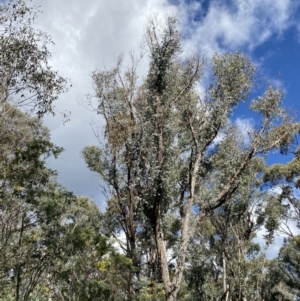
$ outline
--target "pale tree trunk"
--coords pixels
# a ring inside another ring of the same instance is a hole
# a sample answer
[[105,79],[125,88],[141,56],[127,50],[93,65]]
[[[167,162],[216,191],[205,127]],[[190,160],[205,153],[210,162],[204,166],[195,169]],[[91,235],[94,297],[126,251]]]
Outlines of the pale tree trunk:
[[[15,297],[15,301],[19,301],[20,299],[20,293],[22,278],[21,273],[22,275],[22,266],[25,264],[18,263],[17,266],[15,273],[16,271],[16,286]],[[20,251],[21,249],[21,245],[23,237],[24,225],[25,213],[22,217],[22,220],[21,225],[19,239],[18,244]]]
[[51,275],[50,274],[49,272],[47,275],[47,284],[49,288],[49,292],[48,301],[53,301],[52,294],[52,288],[50,280]]
[[227,281],[227,275],[226,262],[225,253],[223,250],[222,254],[223,268],[223,289],[224,295],[226,295],[225,301],[228,301],[229,299],[229,291]]
[[168,266],[167,253],[164,240],[163,238],[163,234],[160,228],[160,225],[157,224],[157,228],[156,242],[160,266],[161,271],[160,271],[163,283],[167,294],[170,294],[172,290],[172,285],[170,279],[169,270]]
[[[166,301],[174,301],[177,299],[177,295],[180,289],[180,287],[184,270],[184,266],[186,257],[186,253],[189,239],[194,232],[196,225],[196,221],[193,223],[191,223],[191,216],[192,206],[194,202],[194,194],[196,182],[196,177],[199,169],[199,165],[201,158],[201,153],[198,153],[194,166],[193,170],[191,171],[190,182],[190,193],[187,206],[184,211],[183,221],[182,219],[181,244],[179,254],[176,264],[176,268],[174,277],[171,283],[169,273],[168,267],[167,256],[165,247],[161,250],[163,254],[164,263],[161,262],[161,266],[163,263],[163,281],[167,296]],[[163,245],[164,247],[164,243],[162,240]]]

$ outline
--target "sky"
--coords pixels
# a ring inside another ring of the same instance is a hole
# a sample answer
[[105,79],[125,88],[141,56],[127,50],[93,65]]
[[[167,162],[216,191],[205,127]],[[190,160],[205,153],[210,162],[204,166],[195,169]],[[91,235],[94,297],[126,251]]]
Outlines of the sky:
[[[96,175],[88,170],[80,153],[84,146],[98,144],[91,127],[91,123],[100,127],[104,125],[102,119],[82,106],[87,94],[93,94],[91,75],[92,71],[112,68],[119,53],[124,53],[125,65],[128,60],[127,53],[133,49],[138,49],[149,17],[167,12],[174,14],[178,17],[184,52],[192,52],[198,49],[208,60],[215,52],[222,53],[229,51],[244,51],[257,66],[259,71],[258,84],[255,93],[261,92],[268,81],[281,87],[285,93],[285,105],[293,112],[299,111],[300,83],[300,1],[290,0],[253,0],[249,1],[241,0],[206,1],[186,0],[72,0],[25,0],[29,3],[40,5],[42,12],[37,18],[34,26],[50,34],[55,44],[49,46],[52,56],[51,64],[61,75],[70,79],[73,87],[60,97],[56,104],[56,111],[71,111],[71,121],[64,125],[59,114],[55,117],[49,116],[45,118],[45,125],[51,129],[53,143],[66,149],[57,160],[51,159],[47,164],[58,171],[58,181],[69,190],[78,195],[90,196],[104,210],[105,200]],[[246,114],[249,103],[245,103],[238,111],[234,122],[244,128],[253,122],[253,116]],[[141,76],[147,73],[147,60],[142,62],[139,71]],[[270,163],[287,160],[278,156],[272,156]]]

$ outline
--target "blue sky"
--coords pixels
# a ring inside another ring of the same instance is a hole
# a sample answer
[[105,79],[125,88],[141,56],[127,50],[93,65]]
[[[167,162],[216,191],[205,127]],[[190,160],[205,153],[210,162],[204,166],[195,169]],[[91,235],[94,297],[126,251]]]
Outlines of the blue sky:
[[[91,120],[101,128],[103,121],[83,108],[80,103],[85,100],[86,94],[93,92],[90,74],[95,70],[112,67],[118,54],[122,51],[125,55],[125,65],[128,61],[126,55],[132,48],[138,48],[148,19],[151,15],[170,12],[178,16],[180,28],[183,39],[183,49],[188,52],[200,49],[204,56],[208,59],[216,52],[236,51],[240,50],[248,54],[258,67],[260,73],[255,94],[261,93],[268,80],[281,86],[286,93],[285,104],[294,112],[300,109],[300,58],[300,1],[290,0],[234,0],[228,1],[162,0],[91,0],[87,1],[77,0],[25,0],[29,3],[40,5],[43,12],[36,20],[36,27],[45,31],[51,35],[55,44],[49,46],[53,56],[51,63],[62,75],[71,79],[73,87],[69,92],[61,96],[56,106],[58,111],[72,110],[71,122],[63,126],[60,116],[45,118],[45,124],[50,128],[54,143],[65,148],[65,151],[58,160],[51,160],[48,165],[58,171],[60,183],[79,195],[86,195],[94,199],[99,206],[104,208],[104,198],[100,188],[98,178],[86,168],[80,152],[85,145],[98,144],[90,127]],[[248,102],[242,105],[234,116],[242,127],[251,121],[255,121],[255,115],[247,115]],[[268,162],[285,161],[291,157],[273,155]],[[145,74],[147,70],[147,60],[140,65],[140,74]]]
[[254,59],[258,58],[263,58],[262,69],[265,77],[277,80],[282,83],[285,93],[285,102],[286,106],[299,110],[300,108],[300,79],[299,75],[300,69],[300,40],[299,31],[293,26],[287,30],[281,35],[275,35],[269,39],[264,43],[255,49],[251,55]]
[[[282,88],[285,94],[284,105],[291,114],[295,114],[298,121],[299,121],[300,101],[300,45],[299,32],[295,27],[291,27],[280,36],[276,36],[276,35],[255,49],[251,55],[254,59],[259,58],[264,58],[262,66],[263,75],[266,79],[270,78],[271,80],[278,81]],[[291,159],[291,156],[274,156],[269,156],[268,163],[281,162],[285,162]]]
[[[299,121],[300,97],[300,28],[299,24],[300,16],[300,2],[281,1],[281,5],[277,6],[274,2],[268,1],[230,1],[169,0],[178,7],[188,7],[188,14],[184,14],[184,20],[180,20],[183,25],[183,35],[186,40],[194,40],[198,31],[203,32],[202,28],[212,32],[212,37],[208,47],[212,47],[211,52],[241,51],[247,54],[258,67],[257,85],[248,101],[240,106],[232,118],[249,119],[254,123],[258,121],[256,115],[247,110],[252,98],[262,95],[267,84],[270,83],[281,88],[285,92],[284,105]],[[284,156],[273,154],[268,157],[268,163],[285,162],[291,159],[292,155]],[[236,37],[232,36],[231,31],[237,33]]]

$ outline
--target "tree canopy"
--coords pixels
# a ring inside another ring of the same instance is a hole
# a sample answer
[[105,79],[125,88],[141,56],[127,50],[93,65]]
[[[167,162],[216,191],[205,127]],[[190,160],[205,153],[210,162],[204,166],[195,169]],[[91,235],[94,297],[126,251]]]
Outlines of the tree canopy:
[[[289,115],[283,106],[284,92],[268,84],[263,95],[252,97],[257,77],[257,67],[241,52],[216,54],[210,59],[205,59],[198,53],[186,57],[182,48],[177,18],[167,15],[163,21],[156,18],[150,20],[145,33],[143,54],[148,56],[148,74],[140,79],[137,68],[141,58],[131,54],[131,65],[125,68],[121,56],[113,69],[93,71],[94,98],[89,100],[90,107],[106,122],[100,144],[83,147],[82,154],[89,169],[98,174],[108,192],[106,207],[103,213],[88,197],[75,195],[58,184],[56,172],[48,167],[46,159],[58,156],[64,150],[51,142],[49,129],[42,125],[42,117],[48,113],[54,113],[54,102],[66,88],[68,82],[49,66],[50,53],[47,48],[52,39],[45,33],[35,30],[31,25],[39,8],[29,6],[23,0],[12,0],[6,5],[0,4],[0,290],[0,300],[10,301],[107,301],[187,301],[194,300],[217,301],[287,301],[300,300],[300,241],[295,229],[300,226],[299,187],[299,149],[294,148],[300,124]],[[252,126],[246,132],[235,123],[239,105],[249,103],[249,114],[257,114]],[[268,166],[266,156],[272,152],[295,155],[289,163]],[[285,238],[277,256],[271,259],[266,256],[266,248],[273,243],[276,233],[284,234]],[[264,247],[257,238],[263,232]],[[205,93],[200,93],[199,86],[204,87]]]
[[[136,271],[129,280],[128,299],[133,300],[140,281],[153,281],[163,286],[166,300],[177,300],[179,292],[188,274],[191,280],[196,270],[205,271],[211,266],[205,277],[211,274],[211,279],[202,279],[198,285],[199,295],[209,300],[250,300],[262,295],[257,287],[262,279],[255,275],[263,273],[265,259],[258,245],[252,241],[257,230],[264,225],[270,233],[269,241],[278,225],[273,222],[280,217],[273,209],[274,196],[266,191],[260,191],[263,181],[261,175],[265,170],[264,155],[275,149],[286,153],[299,130],[299,124],[291,119],[282,107],[283,92],[269,85],[263,95],[252,100],[249,109],[259,114],[258,123],[245,134],[229,120],[239,104],[248,99],[255,82],[255,67],[246,56],[239,52],[235,53],[215,54],[210,63],[212,78],[205,95],[200,95],[197,88],[207,64],[198,54],[184,58],[182,54],[176,18],[168,17],[163,24],[154,19],[149,23],[145,38],[149,60],[148,76],[141,83],[136,72],[136,59],[132,56],[132,65],[127,69],[122,69],[122,60],[118,61],[116,67],[110,70],[94,72],[93,77],[96,98],[98,103],[94,110],[106,120],[105,132],[106,142],[103,146],[88,146],[82,152],[89,168],[98,173],[111,190],[111,198],[108,202],[105,214],[107,231],[116,237],[120,232],[125,234],[126,241],[123,247],[126,255],[131,258]],[[191,259],[203,257],[203,261],[196,262],[190,270]],[[208,281],[209,289],[203,290],[203,285]],[[212,287],[212,279],[216,280],[216,287]],[[253,278],[249,273],[253,268]]]

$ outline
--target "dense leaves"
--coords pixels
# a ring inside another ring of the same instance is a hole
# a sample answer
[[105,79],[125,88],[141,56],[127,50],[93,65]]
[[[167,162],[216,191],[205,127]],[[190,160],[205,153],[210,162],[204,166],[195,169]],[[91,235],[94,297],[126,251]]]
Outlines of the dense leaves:
[[96,297],[100,300],[106,300],[109,289],[105,288],[105,283],[99,282],[100,274],[97,264],[110,249],[108,240],[101,232],[101,217],[97,207],[88,199],[84,197],[76,197],[56,184],[54,178],[55,172],[46,167],[46,159],[51,155],[57,156],[62,150],[49,141],[49,131],[43,127],[40,120],[21,112],[17,109],[6,104],[9,109],[7,114],[0,117],[1,131],[1,156],[0,165],[1,171],[0,206],[0,300],[45,300],[49,298],[53,300],[92,300]]

